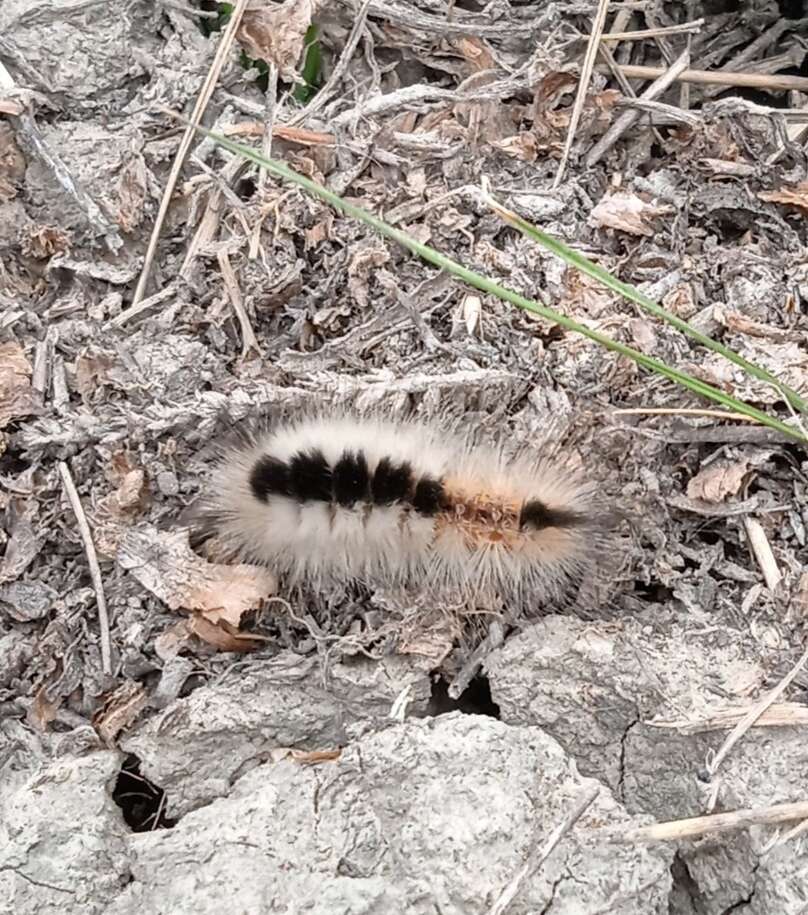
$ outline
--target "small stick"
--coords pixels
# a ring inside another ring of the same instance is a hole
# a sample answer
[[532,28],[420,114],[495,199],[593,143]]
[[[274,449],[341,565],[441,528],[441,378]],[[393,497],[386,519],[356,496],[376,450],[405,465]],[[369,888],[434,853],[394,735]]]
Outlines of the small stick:
[[[794,89],[808,93],[808,78],[779,74],[739,73],[686,69],[674,77],[675,81],[709,85],[719,85],[777,90],[789,90]],[[654,79],[666,74],[666,68],[642,65],[618,65],[623,75],[630,79]]]
[[[590,151],[586,158],[586,164],[590,167],[597,163],[600,159],[640,117],[640,112],[634,109],[629,109],[622,113]],[[681,73],[686,71],[689,62],[689,53],[686,49],[670,67],[662,70],[660,76],[641,93],[640,100],[654,100],[665,92]],[[625,67],[620,67],[623,73],[627,73]]]
[[667,35],[672,35],[686,33],[699,32],[704,23],[704,19],[699,19],[680,24],[633,31],[615,32],[609,32],[600,37],[602,42],[639,40]]
[[59,461],[58,466],[64,490],[76,518],[87,559],[96,599],[101,641],[102,670],[107,676],[112,674],[109,621],[100,568],[89,525],[69,469],[65,462]]
[[130,309],[137,307],[145,294],[160,234],[180,172],[198,126],[212,94],[239,26],[248,0],[237,0],[230,19],[219,43],[216,54],[204,81],[173,162],[163,194],[145,256],[143,265]]
[[504,630],[499,620],[493,619],[490,625],[488,633],[454,678],[448,688],[448,694],[450,698],[457,700],[468,687],[488,654],[502,645],[504,641]]
[[536,871],[549,856],[561,840],[571,829],[597,796],[600,790],[600,786],[596,785],[583,795],[564,819],[550,835],[541,850],[535,863],[531,859],[531,855],[509,884],[504,889],[489,911],[489,915],[503,915],[515,896],[522,881],[528,873]]
[[[728,708],[717,710],[705,718],[693,720],[687,718],[668,720],[648,720],[644,722],[647,726],[662,729],[673,729],[684,735],[689,735],[729,729],[740,721],[745,713],[743,708]],[[792,727],[808,725],[808,707],[801,703],[784,702],[772,704],[754,723],[753,727]]]
[[[619,67],[611,49],[602,41],[599,47],[600,56],[604,59],[612,74],[620,86],[626,101],[637,101],[637,94],[631,82],[624,76]],[[618,28],[630,19],[630,14],[624,19],[624,11],[619,11],[613,22],[613,28]],[[664,147],[664,141],[660,133],[652,123],[651,128],[655,138],[660,145]],[[616,34],[610,31],[609,35]]]
[[713,814],[638,827],[621,832],[617,832],[610,828],[598,831],[606,841],[622,843],[648,843],[681,840],[698,836],[715,835],[754,825],[773,825],[808,818],[808,800],[759,808],[747,808],[725,813]]
[[743,521],[751,549],[763,574],[767,586],[772,593],[781,581],[782,577],[764,529],[756,519],[746,516]]
[[[700,114],[668,104],[632,97],[617,100],[617,106],[621,108],[633,108],[651,116],[651,123],[672,123],[677,124],[681,123],[691,127],[697,127],[703,122]],[[657,120],[652,120],[655,115]]]
[[608,11],[609,0],[599,0],[598,8],[593,21],[592,30],[583,63],[575,101],[562,155],[552,187],[557,188],[561,182],[571,151],[572,146],[585,102],[587,92],[590,82]]
[[782,679],[778,685],[764,695],[737,724],[714,757],[707,764],[707,770],[710,776],[714,776],[719,767],[732,748],[763,714],[782,694],[805,665],[808,660],[808,651],[807,649],[788,674]]
[[221,248],[217,256],[224,284],[240,325],[242,334],[242,357],[246,356],[250,348],[260,353],[260,348],[242,300],[241,292],[232,266],[227,251]]
[[103,329],[109,329],[115,327],[121,327],[131,319],[145,312],[169,298],[176,292],[177,284],[172,282],[151,296],[143,300],[138,304],[130,307],[106,322]]
[[[273,135],[277,138],[302,145],[325,145],[332,146],[336,144],[334,135],[276,123],[273,128]],[[243,121],[223,126],[221,130],[222,135],[229,137],[234,136],[263,136],[265,132],[265,123],[258,121]]]

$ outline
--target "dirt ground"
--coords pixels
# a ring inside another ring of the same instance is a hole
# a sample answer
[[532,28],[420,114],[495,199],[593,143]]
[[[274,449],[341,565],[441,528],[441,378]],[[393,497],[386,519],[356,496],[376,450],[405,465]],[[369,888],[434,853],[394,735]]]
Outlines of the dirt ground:
[[[808,815],[807,673],[801,666],[808,606],[808,461],[803,448],[762,427],[714,416],[709,403],[574,334],[467,287],[317,200],[195,136],[163,217],[159,208],[185,131],[169,112],[189,115],[212,73],[202,124],[260,148],[459,262],[786,420],[781,394],[599,286],[505,224],[481,200],[484,182],[498,200],[808,395],[808,156],[808,10],[800,0],[588,2],[388,0],[251,4],[234,36],[220,4],[182,0],[2,0],[0,19],[0,897],[11,913],[597,913],[808,913],[808,852],[800,825]],[[545,438],[576,456],[628,519],[593,599],[472,649],[450,618],[380,591],[295,605],[274,598],[270,571],[211,564],[192,550],[180,514],[196,496],[224,428],[275,407],[319,402],[445,417],[521,443]],[[575,102],[591,31],[606,7],[605,32],[640,34],[602,42],[581,107]],[[316,24],[321,74],[303,43],[310,22]],[[720,751],[731,731],[768,696],[734,744]],[[724,819],[666,826],[673,821],[724,813]]]

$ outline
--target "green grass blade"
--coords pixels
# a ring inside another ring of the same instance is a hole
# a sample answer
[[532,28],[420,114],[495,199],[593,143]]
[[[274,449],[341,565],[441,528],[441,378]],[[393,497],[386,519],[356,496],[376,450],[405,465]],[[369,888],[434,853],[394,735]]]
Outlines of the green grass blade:
[[683,333],[742,368],[750,375],[773,386],[796,409],[802,412],[808,412],[808,403],[796,392],[760,366],[750,362],[724,345],[699,331],[686,321],[668,311],[630,284],[618,280],[606,270],[505,207],[486,194],[486,202],[501,218],[575,268],[597,280],[613,291],[670,324]]
[[283,163],[265,157],[255,150],[202,128],[196,129],[222,147],[255,163],[277,177],[295,184],[346,214],[372,227],[381,234],[481,291],[493,295],[594,341],[608,349],[630,358],[638,364],[670,379],[699,395],[714,401],[736,412],[741,413],[804,444],[808,441],[798,429],[791,427],[774,417],[721,391],[713,386],[587,327],[552,309],[518,294],[473,271],[388,224],[373,214],[344,200],[328,189],[293,170]]

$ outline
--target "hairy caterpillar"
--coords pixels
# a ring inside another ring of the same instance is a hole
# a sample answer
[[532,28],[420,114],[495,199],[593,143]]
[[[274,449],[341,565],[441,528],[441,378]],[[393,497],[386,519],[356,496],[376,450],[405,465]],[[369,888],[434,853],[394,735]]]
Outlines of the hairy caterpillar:
[[478,445],[471,436],[447,432],[435,425],[365,418],[346,413],[281,420],[272,429],[247,436],[224,449],[190,525],[200,540],[213,538],[227,558],[270,566],[287,586],[318,587],[357,580],[371,587],[400,588],[434,596],[458,594],[464,603],[499,606],[518,614],[562,606],[573,600],[607,546],[614,521],[592,484],[587,483],[562,460],[548,457],[508,457],[503,447]]

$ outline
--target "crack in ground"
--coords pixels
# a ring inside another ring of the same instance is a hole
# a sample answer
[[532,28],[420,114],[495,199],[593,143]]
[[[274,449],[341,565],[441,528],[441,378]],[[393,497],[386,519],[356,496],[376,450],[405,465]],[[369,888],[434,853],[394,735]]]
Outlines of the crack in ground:
[[11,871],[18,875],[28,882],[36,886],[72,895],[75,895],[76,891],[72,889],[60,887],[36,880],[26,874],[22,870],[10,865],[0,866],[0,871],[5,870]]
[[625,761],[627,740],[630,733],[641,721],[638,709],[634,708],[634,718],[628,724],[623,731],[621,738],[621,744],[619,764],[619,777],[615,792],[619,801],[624,808],[625,806],[624,786],[625,774]]
[[756,890],[757,875],[760,867],[760,861],[756,860],[752,869],[752,887],[748,895],[742,898],[722,911],[721,915],[729,915],[729,913],[736,912],[743,906],[750,904],[755,896]]

